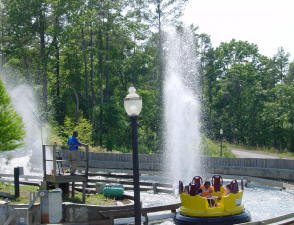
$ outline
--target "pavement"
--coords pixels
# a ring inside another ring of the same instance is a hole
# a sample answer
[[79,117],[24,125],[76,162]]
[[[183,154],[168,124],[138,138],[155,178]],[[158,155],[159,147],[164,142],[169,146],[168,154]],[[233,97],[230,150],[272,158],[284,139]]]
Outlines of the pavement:
[[231,150],[234,155],[238,158],[262,158],[275,159],[279,159],[280,157],[276,154],[263,152],[251,150],[240,149],[232,147],[231,146]]

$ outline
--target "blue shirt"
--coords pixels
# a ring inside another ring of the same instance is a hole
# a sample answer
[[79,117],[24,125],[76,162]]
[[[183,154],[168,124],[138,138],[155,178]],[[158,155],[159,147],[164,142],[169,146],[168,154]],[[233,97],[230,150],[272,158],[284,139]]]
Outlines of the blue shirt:
[[72,136],[70,137],[69,138],[67,143],[69,146],[69,150],[78,150],[78,146],[82,145],[81,144],[77,139],[76,137]]

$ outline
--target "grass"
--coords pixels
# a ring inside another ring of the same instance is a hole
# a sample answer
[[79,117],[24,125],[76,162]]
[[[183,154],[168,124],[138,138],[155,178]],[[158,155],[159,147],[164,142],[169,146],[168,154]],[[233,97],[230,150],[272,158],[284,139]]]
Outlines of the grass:
[[[20,185],[20,196],[16,199],[14,199],[10,200],[10,203],[13,204],[29,204],[29,200],[30,192],[38,192],[39,188],[35,186]],[[10,184],[6,184],[2,182],[0,182],[0,192],[5,192],[11,194],[9,195],[14,195],[14,185]],[[0,197],[0,200],[4,200],[5,198]],[[39,202],[39,200],[36,201]]]
[[[105,197],[103,194],[96,194],[94,195],[86,195],[86,204],[95,205],[100,205],[107,206],[116,205],[116,200],[114,199]],[[66,199],[66,201],[74,203],[77,203],[82,204],[82,193],[75,193],[75,197],[73,197]]]
[[[36,194],[39,190],[39,188],[35,186],[24,185],[20,185],[20,196],[16,199],[9,200],[10,205],[11,204],[30,204],[29,200],[30,192],[36,192]],[[114,199],[105,197],[103,194],[97,194],[95,195],[86,195],[86,204],[97,205],[103,205],[105,206],[116,205],[116,200]],[[14,195],[14,185],[12,184],[6,184],[2,182],[0,182],[0,192],[5,192],[11,194],[9,195]],[[74,198],[69,198],[65,201],[76,203],[82,203],[82,193],[76,192]],[[5,200],[5,198],[0,197],[0,200]],[[40,202],[39,197],[36,202],[38,203]]]
[[[205,137],[202,137],[202,144],[204,152],[204,156],[205,155],[213,157],[220,157],[220,143],[218,142],[214,142],[211,140]],[[222,143],[222,157],[233,158],[235,158],[235,156],[230,149],[229,149],[227,144],[226,143]]]

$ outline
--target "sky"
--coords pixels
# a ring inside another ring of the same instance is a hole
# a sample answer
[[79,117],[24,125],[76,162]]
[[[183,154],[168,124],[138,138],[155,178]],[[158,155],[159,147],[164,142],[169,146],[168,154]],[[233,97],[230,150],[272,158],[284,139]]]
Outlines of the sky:
[[283,47],[285,51],[290,53],[290,60],[293,61],[294,57],[294,0],[190,0],[186,7],[183,18],[184,23],[188,25],[192,23],[197,26],[199,26],[199,32],[209,34],[214,47],[218,46],[221,42],[228,42],[232,39],[247,41],[258,45],[260,53],[269,57],[271,57],[276,54],[279,47]]

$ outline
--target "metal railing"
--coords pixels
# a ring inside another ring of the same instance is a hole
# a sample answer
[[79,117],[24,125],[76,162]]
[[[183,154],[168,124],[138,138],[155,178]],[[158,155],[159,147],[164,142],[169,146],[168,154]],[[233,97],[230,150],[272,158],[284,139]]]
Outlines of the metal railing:
[[[47,164],[48,162],[52,162],[52,170],[50,175],[56,176],[64,173],[64,170],[63,165],[69,164],[70,160],[69,157],[62,157],[70,153],[68,152],[73,150],[68,150],[68,147],[61,145],[44,145],[42,146],[43,160],[43,169],[44,177],[46,177],[47,173]],[[82,147],[86,148],[85,149],[85,153],[81,155],[84,156],[82,160],[77,160],[80,162],[84,162],[84,167],[80,169],[85,170],[84,171],[83,175],[88,176],[89,160],[89,148],[88,145]],[[49,152],[50,160],[49,158],[47,152],[48,154],[48,149],[50,150],[51,149],[53,151]],[[57,175],[57,171],[58,169],[58,173]]]

